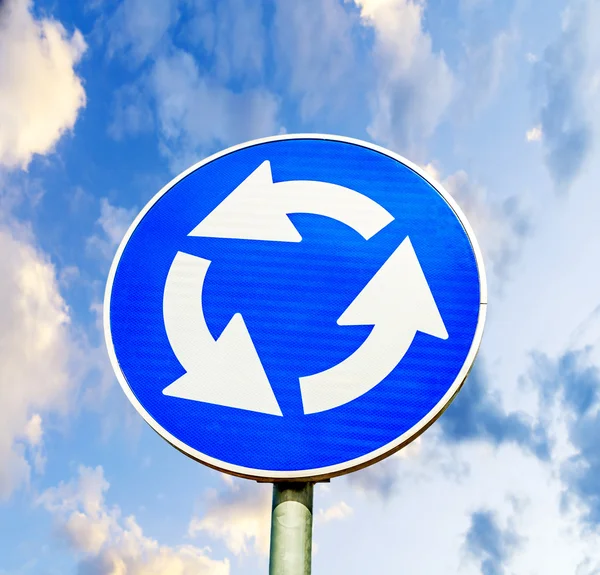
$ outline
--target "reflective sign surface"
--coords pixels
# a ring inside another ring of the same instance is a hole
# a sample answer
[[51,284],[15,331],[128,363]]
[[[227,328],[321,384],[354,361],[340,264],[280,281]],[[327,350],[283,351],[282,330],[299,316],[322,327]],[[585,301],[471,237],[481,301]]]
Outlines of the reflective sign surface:
[[243,144],[211,157],[175,179],[147,205],[131,227],[117,253],[108,281],[105,304],[106,339],[113,366],[126,394],[149,424],[178,449],[209,465],[234,474],[265,479],[323,477],[344,473],[379,459],[414,438],[438,416],[463,383],[480,344],[485,313],[486,293],[481,257],[469,225],[451,198],[413,165],[391,153],[367,143],[330,136],[290,135]]

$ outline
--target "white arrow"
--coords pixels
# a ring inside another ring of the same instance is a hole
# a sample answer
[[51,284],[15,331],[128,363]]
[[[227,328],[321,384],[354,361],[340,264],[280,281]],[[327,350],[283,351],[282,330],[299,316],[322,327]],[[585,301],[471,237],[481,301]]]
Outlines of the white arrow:
[[202,305],[202,293],[205,277],[211,261],[178,251],[168,273],[164,292],[163,309],[166,332],[174,353],[187,373],[165,388],[162,393],[170,396],[281,416],[281,411],[243,319],[239,313],[234,315],[217,341],[212,337],[205,320]]
[[367,240],[394,220],[393,216],[376,202],[354,190],[327,182],[295,180],[273,183],[270,162],[265,160],[199,224],[188,234],[192,236],[288,242],[299,242],[303,239],[287,216],[293,213],[307,213],[325,216],[335,219],[351,227]]
[[304,411],[307,414],[325,411],[347,403],[366,393],[389,375],[405,355],[418,331],[443,339],[448,339],[448,334],[412,245],[407,237],[367,284],[337,321],[338,325],[374,325],[373,329],[362,345],[348,358],[331,368],[316,374],[299,378]]

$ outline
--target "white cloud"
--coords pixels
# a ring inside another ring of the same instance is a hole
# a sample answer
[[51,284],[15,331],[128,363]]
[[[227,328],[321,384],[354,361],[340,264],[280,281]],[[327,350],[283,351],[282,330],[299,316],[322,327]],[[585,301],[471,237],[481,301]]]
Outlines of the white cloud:
[[29,446],[30,452],[30,461],[36,473],[40,474],[44,472],[46,461],[43,448],[43,433],[44,433],[41,415],[35,412],[31,417],[27,423],[24,432],[24,438]]
[[348,475],[347,479],[350,485],[357,491],[363,494],[375,495],[383,499],[388,499],[398,490],[400,479],[400,469],[397,455],[393,455],[382,461],[355,472]]
[[172,54],[158,58],[152,71],[150,83],[155,99],[162,150],[170,160],[174,171],[189,167],[203,156],[223,146],[277,133],[280,129],[277,119],[279,108],[278,100],[269,92],[263,89],[253,89],[237,92],[227,89],[210,78],[202,75],[196,61],[188,52],[176,50]]
[[539,56],[536,55],[536,54],[529,52],[526,55],[526,59],[528,63],[533,64],[539,61]]
[[[335,565],[335,573],[386,572],[390,565],[402,564],[406,573],[438,573],[447,572],[480,575],[487,572],[472,563],[470,557],[461,548],[468,530],[471,513],[481,507],[493,509],[498,515],[502,526],[512,524],[524,542],[505,565],[506,573],[572,573],[576,564],[586,555],[582,552],[597,548],[597,536],[582,540],[575,528],[576,523],[562,516],[559,504],[561,483],[555,473],[556,467],[541,462],[510,444],[497,449],[485,444],[461,445],[450,447],[442,445],[427,458],[417,457],[400,461],[397,473],[401,486],[393,496],[382,501],[362,497],[352,482],[337,482],[335,488],[337,497],[343,498],[354,510],[353,516],[336,524],[334,529],[319,529],[320,564]],[[449,457],[449,453],[469,469],[457,480],[441,470],[437,464],[440,456]],[[422,436],[425,450],[429,452],[436,442],[435,425]],[[357,543],[340,554],[339,549],[351,538]],[[382,553],[368,554],[368,549],[383,549]],[[429,553],[433,547],[437,553]]]
[[58,487],[50,488],[39,497],[38,502],[59,518],[63,534],[76,549],[86,553],[98,553],[109,537],[111,524],[118,518],[116,510],[104,510],[104,493],[109,487],[109,483],[104,479],[102,467],[92,468],[80,467],[77,479],[69,483],[61,483]]
[[90,236],[87,240],[87,248],[96,252],[106,259],[112,259],[116,249],[137,214],[137,208],[128,209],[117,206],[113,206],[107,198],[102,198],[100,202],[100,215],[96,223],[100,229],[100,233]]
[[102,467],[90,468],[81,466],[77,477],[68,483],[62,483],[44,492],[37,501],[52,514],[65,541],[81,556],[77,572],[81,575],[140,575],[144,574],[161,575],[229,575],[230,569],[229,560],[212,560],[207,550],[190,545],[166,546],[145,535],[133,516],[123,517],[118,506],[108,507],[105,502],[105,493],[110,487],[104,476]]
[[539,141],[541,140],[543,135],[541,126],[539,125],[535,126],[526,132],[526,140],[529,142],[535,141]]
[[598,575],[600,572],[600,564],[599,564],[588,557],[578,564],[574,575]]
[[128,62],[138,64],[157,50],[162,43],[170,41],[167,34],[170,28],[177,20],[179,15],[176,6],[176,0],[124,0],[118,7],[107,24],[109,33],[108,50],[110,56],[120,56]]
[[[286,89],[294,95],[300,97],[300,115],[305,120],[311,118],[327,105],[332,112],[343,108],[343,104],[360,80],[359,76],[364,76],[366,71],[362,69],[360,75],[356,73],[357,60],[352,40],[353,26],[356,19],[349,14],[338,0],[308,0],[301,2],[284,1],[276,2],[273,26],[277,55],[276,62],[280,69],[279,73],[286,76]],[[350,78],[353,88],[349,90],[345,85]]]
[[[46,256],[36,247],[31,232],[14,222],[0,221],[0,299],[2,303],[0,310],[0,399],[2,414],[0,420],[0,499],[6,498],[21,484],[29,480],[32,459],[37,470],[44,464],[41,452],[43,437],[42,413],[57,411],[64,412],[69,405],[75,382],[70,364],[74,347],[69,328],[70,316],[67,306],[60,293],[55,269]],[[31,457],[27,456],[27,445]]]
[[265,55],[265,39],[268,37],[263,24],[263,3],[252,0],[221,0],[212,6],[205,0],[191,0],[192,8],[190,17],[184,21],[185,34],[192,45],[201,45],[210,57],[212,70],[221,81],[225,82],[233,78],[254,79],[262,75]]
[[323,523],[327,523],[331,521],[345,519],[353,514],[353,508],[343,501],[340,502],[325,509],[319,509],[315,517],[315,520]]
[[[178,172],[220,148],[247,140],[279,133],[283,127],[278,123],[279,99],[256,81],[262,76],[266,50],[262,8],[249,0],[227,0],[210,7],[202,0],[191,0],[178,4],[175,0],[144,2],[140,0],[125,0],[116,10],[109,22],[110,35],[108,45],[109,55],[120,53],[138,65],[151,58],[153,63],[139,77],[136,83],[122,88],[115,96],[113,119],[108,133],[117,140],[128,134],[139,134],[156,127],[160,152],[168,159],[173,172]],[[200,57],[174,45],[170,30],[180,20],[181,24],[178,39],[194,46],[196,52],[204,52]]]
[[365,25],[372,27],[375,33],[374,55],[378,72],[377,86],[371,97],[373,116],[368,131],[374,139],[404,154],[416,155],[435,130],[452,98],[455,88],[455,79],[446,62],[444,54],[433,52],[431,36],[423,30],[424,0],[354,0],[355,4],[360,7],[361,17]]
[[600,17],[600,5],[594,0],[570,0],[562,14],[561,32],[557,39],[548,45],[534,70],[537,76],[535,100],[539,105],[539,118],[544,137],[543,141],[547,167],[559,191],[567,190],[584,169],[590,167],[588,161],[593,150],[600,114],[598,92],[600,85],[600,43],[596,23]]
[[10,168],[27,168],[34,154],[44,154],[51,151],[63,133],[73,128],[80,109],[85,105],[86,99],[82,81],[74,69],[86,49],[85,42],[79,30],[69,35],[60,23],[51,19],[35,19],[31,12],[31,0],[8,0],[0,6],[0,126],[0,163]]
[[497,92],[510,61],[511,51],[517,43],[518,37],[515,29],[508,28],[500,30],[491,38],[477,45],[466,45],[464,59],[458,67],[457,76],[460,80],[460,92],[456,97],[455,101],[461,114],[468,118],[473,117],[474,113],[489,103]]
[[358,471],[352,473],[347,476],[347,481],[354,491],[364,496],[374,497],[384,501],[390,501],[402,491],[404,487],[429,479],[432,473],[442,476],[454,482],[462,480],[468,473],[468,467],[458,455],[456,450],[448,449],[440,440],[440,436],[433,430],[429,432],[425,442],[419,437],[397,452],[383,460]]
[[142,92],[140,86],[134,85],[127,85],[122,87],[115,92],[113,108],[113,118],[108,128],[109,135],[116,140],[120,140],[126,135],[136,135],[149,132],[154,128],[154,121],[151,109],[147,100],[147,95]]
[[454,197],[473,228],[483,253],[488,274],[492,273],[498,281],[505,280],[511,266],[518,257],[523,240],[529,232],[530,224],[528,217],[516,196],[500,199],[494,199],[485,187],[472,180],[464,170],[460,170],[442,180],[440,173],[432,163],[423,167],[435,181],[439,181],[450,194]]
[[225,481],[227,487],[220,491],[213,490],[208,493],[207,502],[207,508],[202,517],[193,518],[189,526],[189,535],[193,536],[200,532],[205,532],[215,538],[222,539],[230,551],[236,555],[247,554],[251,550],[261,555],[267,555],[269,550],[271,504],[271,484],[256,484],[245,480],[233,480],[228,477]]
[[34,413],[29,420],[25,426],[24,435],[28,442],[32,446],[38,446],[41,442],[43,434],[42,423],[42,418],[38,413]]

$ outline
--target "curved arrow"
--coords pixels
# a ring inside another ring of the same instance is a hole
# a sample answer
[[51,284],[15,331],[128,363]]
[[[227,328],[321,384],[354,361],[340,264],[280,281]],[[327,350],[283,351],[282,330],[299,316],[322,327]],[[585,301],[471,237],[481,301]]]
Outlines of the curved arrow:
[[300,378],[300,383],[304,412],[308,414],[325,411],[347,403],[366,393],[389,375],[405,355],[418,331],[443,339],[448,339],[448,334],[409,238],[407,237],[367,284],[337,321],[338,325],[374,325],[373,329],[362,345],[349,357],[335,366],[320,373]]
[[393,216],[375,201],[352,189],[326,182],[297,180],[273,183],[270,162],[265,161],[216,207],[189,235],[194,236],[252,240],[262,240],[286,242],[300,242],[302,238],[286,214],[307,213],[325,216],[335,219],[351,227],[367,240],[394,220]]
[[170,396],[281,416],[281,411],[243,319],[239,313],[234,315],[219,338],[215,342],[207,326],[202,307],[202,293],[205,277],[211,261],[178,251],[167,275],[163,301],[164,321],[168,339],[176,356],[187,373],[165,388],[162,393]]

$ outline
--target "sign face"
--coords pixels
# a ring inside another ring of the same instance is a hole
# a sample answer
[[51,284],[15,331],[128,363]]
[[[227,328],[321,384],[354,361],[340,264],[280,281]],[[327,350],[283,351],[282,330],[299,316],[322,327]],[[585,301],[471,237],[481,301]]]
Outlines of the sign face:
[[482,258],[471,228],[453,199],[417,167],[389,151],[358,140],[314,134],[288,135],[254,141],[223,151],[190,168],[162,189],[139,214],[120,245],[109,275],[104,305],[105,334],[111,361],[123,390],[141,415],[161,436],[190,457],[225,472],[255,479],[319,479],[346,473],[377,461],[410,442],[436,420],[461,387],[471,367],[481,340],[487,300]]

